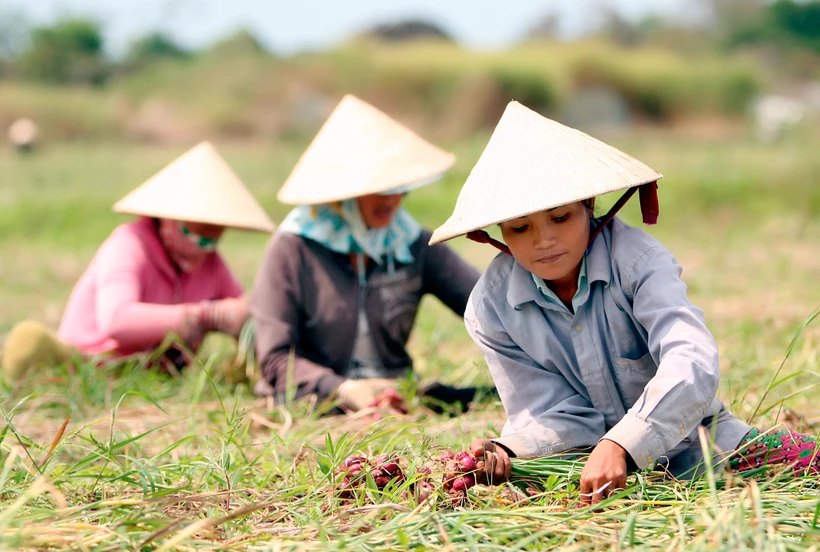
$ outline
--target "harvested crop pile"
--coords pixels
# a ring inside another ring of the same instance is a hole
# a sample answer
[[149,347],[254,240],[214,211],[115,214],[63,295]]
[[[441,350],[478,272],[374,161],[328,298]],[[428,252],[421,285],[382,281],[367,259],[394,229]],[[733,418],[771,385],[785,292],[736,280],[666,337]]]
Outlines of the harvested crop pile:
[[[360,500],[369,501],[372,496],[369,491],[385,493],[397,492],[402,499],[408,500],[412,497],[417,505],[429,501],[455,506],[468,504],[470,497],[469,490],[477,485],[477,469],[480,465],[479,460],[467,451],[456,452],[445,450],[429,461],[412,470],[407,467],[407,462],[397,455],[383,454],[372,459],[360,454],[348,456],[335,472],[335,495],[344,501]],[[526,494],[516,495],[520,498],[539,493],[542,489],[561,487],[572,484],[580,475],[582,464],[579,460],[570,460],[545,457],[544,458],[512,459],[512,470],[511,483]]]

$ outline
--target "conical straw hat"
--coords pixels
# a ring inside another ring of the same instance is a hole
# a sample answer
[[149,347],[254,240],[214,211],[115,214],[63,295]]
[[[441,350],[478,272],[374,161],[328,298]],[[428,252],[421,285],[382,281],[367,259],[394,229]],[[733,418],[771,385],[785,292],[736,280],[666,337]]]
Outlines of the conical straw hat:
[[297,205],[312,205],[330,203],[369,194],[380,193],[401,187],[405,190],[432,182],[443,175],[455,163],[455,156],[432,145],[376,108],[351,95],[346,95],[330,116],[302,156],[277,196],[282,203]]
[[430,244],[436,244],[473,231],[516,218],[611,192],[657,181],[662,175],[628,155],[582,132],[565,126],[542,116],[514,101],[509,103],[488,144],[461,190],[452,216],[433,233]]
[[203,142],[184,154],[114,205],[115,212],[184,221],[205,223],[243,229],[270,232],[276,227],[262,208],[210,142]]

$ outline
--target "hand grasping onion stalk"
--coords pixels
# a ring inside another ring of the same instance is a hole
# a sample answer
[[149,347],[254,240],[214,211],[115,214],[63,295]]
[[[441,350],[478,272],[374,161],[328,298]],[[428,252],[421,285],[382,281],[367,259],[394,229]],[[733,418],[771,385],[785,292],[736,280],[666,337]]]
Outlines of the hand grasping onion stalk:
[[354,412],[373,406],[392,414],[407,414],[407,409],[403,397],[395,390],[396,380],[385,378],[373,378],[369,379],[347,379],[337,389],[335,393],[341,407]]
[[378,408],[380,410],[375,415],[376,419],[381,419],[382,413],[406,415],[409,412],[403,396],[394,389],[388,388],[383,391],[371,402],[369,406]]
[[477,459],[475,468],[480,481],[489,484],[499,484],[507,481],[510,477],[512,469],[512,465],[510,457],[506,449],[488,439],[477,439],[472,442],[470,447],[472,455]]
[[490,484],[498,484],[507,481],[512,477],[541,477],[547,469],[546,477],[553,474],[556,467],[581,466],[579,495],[581,505],[596,504],[617,490],[623,489],[626,485],[626,451],[614,442],[603,440],[595,448],[584,463],[576,461],[563,461],[553,457],[536,458],[525,460],[515,458],[511,459],[506,449],[488,439],[475,439],[471,445],[471,452],[478,459],[476,463],[477,477],[480,482]]

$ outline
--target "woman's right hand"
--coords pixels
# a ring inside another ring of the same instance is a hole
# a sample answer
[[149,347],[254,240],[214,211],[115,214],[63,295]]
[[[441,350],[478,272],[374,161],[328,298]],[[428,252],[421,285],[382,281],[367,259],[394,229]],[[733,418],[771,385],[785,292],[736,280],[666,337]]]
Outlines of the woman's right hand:
[[510,458],[507,452],[504,448],[488,439],[476,439],[471,444],[470,449],[472,454],[477,460],[476,465],[478,480],[483,483],[493,485],[503,483],[509,479],[511,472],[511,463]]
[[202,323],[202,314],[203,308],[201,304],[190,304],[185,307],[185,312],[182,323],[177,330],[177,334],[188,348],[192,351],[197,351],[202,343],[206,334],[209,329]]
[[236,298],[229,298],[208,302],[204,308],[203,313],[203,324],[207,331],[213,331],[225,333],[234,337],[238,337],[245,323],[249,317],[249,296],[243,296]]
[[358,411],[368,407],[377,402],[381,394],[388,389],[394,389],[397,383],[396,380],[384,378],[372,378],[368,379],[346,379],[337,389],[336,394],[340,404],[344,408],[354,411]]

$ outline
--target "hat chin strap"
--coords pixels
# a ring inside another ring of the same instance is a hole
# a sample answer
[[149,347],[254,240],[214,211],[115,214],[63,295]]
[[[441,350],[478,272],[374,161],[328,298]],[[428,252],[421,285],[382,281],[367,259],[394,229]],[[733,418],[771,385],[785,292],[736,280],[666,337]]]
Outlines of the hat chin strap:
[[509,255],[512,255],[508,246],[501,242],[491,237],[486,231],[479,229],[467,233],[466,237],[471,240],[476,242],[489,244],[501,251]]
[[[657,181],[628,189],[618,200],[600,221],[600,223],[591,234],[588,242],[588,246],[609,223],[632,196],[638,190],[643,223],[647,225],[653,225],[657,223],[659,212],[659,205],[657,193]],[[477,230],[466,233],[466,238],[476,242],[489,244],[506,254],[511,255],[509,247],[503,243],[493,238],[485,230]]]
[[589,246],[597,236],[609,223],[632,196],[638,190],[643,223],[647,225],[653,225],[657,223],[659,212],[659,207],[657,191],[657,181],[631,188],[624,193],[600,221],[599,225],[591,234],[588,243]]

